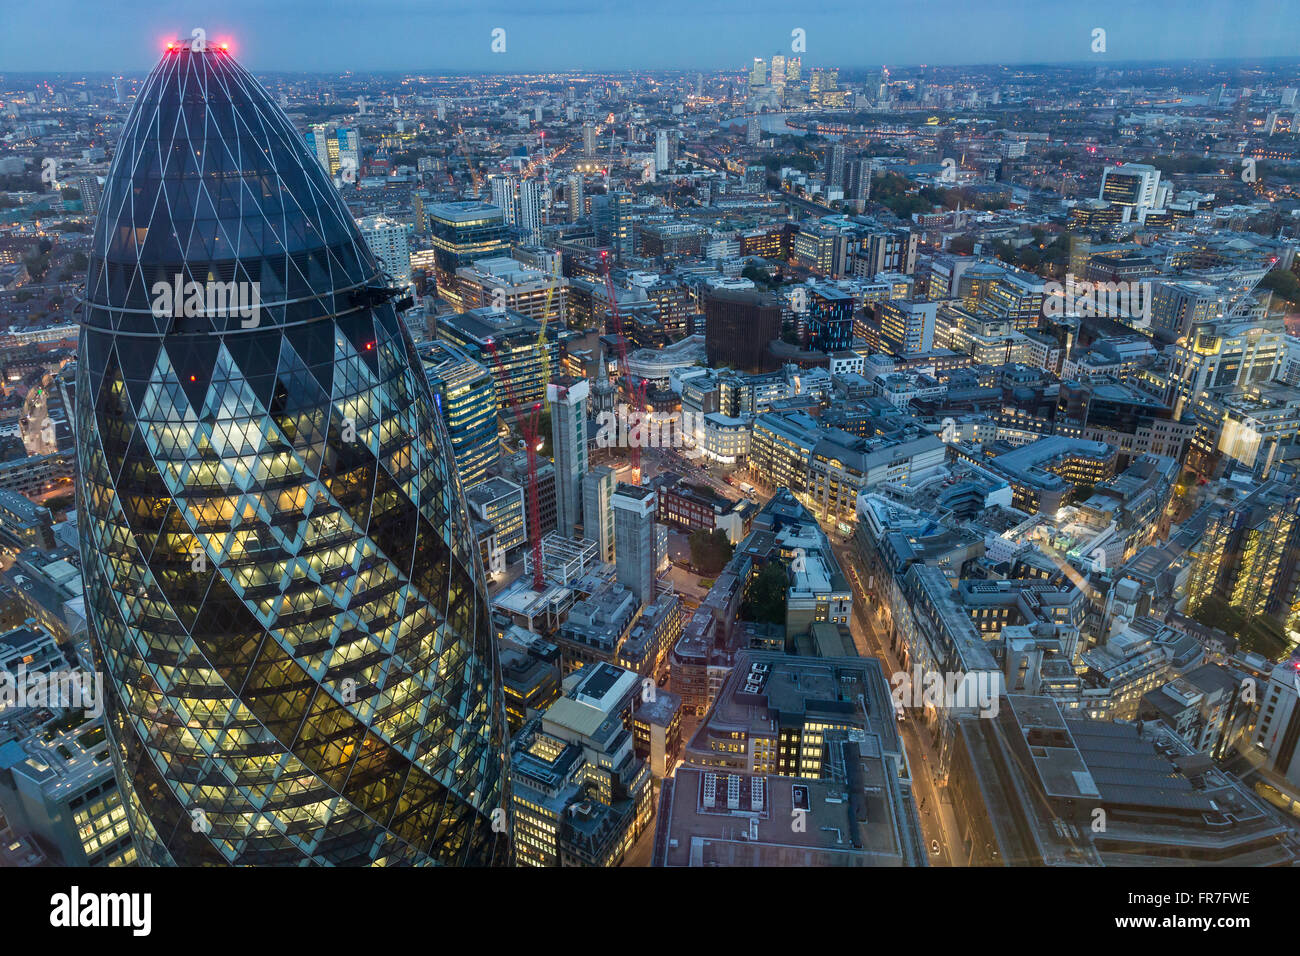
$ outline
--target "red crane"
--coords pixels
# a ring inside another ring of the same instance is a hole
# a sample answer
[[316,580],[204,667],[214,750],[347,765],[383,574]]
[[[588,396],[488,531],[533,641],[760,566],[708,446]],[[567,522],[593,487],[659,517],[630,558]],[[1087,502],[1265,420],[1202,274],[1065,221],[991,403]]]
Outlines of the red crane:
[[[644,379],[634,384],[628,363],[626,337],[617,298],[611,276],[608,252],[602,250],[601,257],[607,294],[613,319],[614,330],[618,338],[619,361],[624,380],[624,387],[629,405],[638,416],[644,414],[647,388]],[[634,474],[634,483],[640,484],[640,443],[630,442],[629,455]],[[628,422],[629,429],[633,423]]]
[[537,458],[543,443],[539,437],[542,402],[522,403],[517,400],[512,376],[502,360],[495,339],[488,339],[486,345],[496,367],[499,380],[506,394],[502,409],[509,408],[513,413],[516,425],[525,442],[528,475],[527,488],[528,533],[532,556],[533,589],[539,593],[544,590],[540,513],[537,473]]

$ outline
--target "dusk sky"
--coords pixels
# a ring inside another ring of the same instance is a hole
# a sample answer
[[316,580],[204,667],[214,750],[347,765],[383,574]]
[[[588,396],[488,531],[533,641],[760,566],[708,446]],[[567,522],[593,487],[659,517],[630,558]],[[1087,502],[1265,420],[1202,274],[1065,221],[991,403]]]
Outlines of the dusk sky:
[[[805,64],[850,67],[892,65],[1290,56],[1300,55],[1300,0],[1174,0],[1157,3],[1117,0],[1082,3],[938,0],[830,1],[806,7],[779,0],[667,0],[660,2],[593,0],[363,0],[347,4],[320,0],[229,0],[220,4],[183,1],[166,4],[136,0],[73,0],[53,6],[37,3],[8,3],[0,17],[0,72],[48,71],[147,71],[168,39],[188,36],[191,27],[204,26],[210,38],[229,38],[238,57],[252,70],[484,70],[497,72],[580,69],[738,68],[751,57],[789,52],[793,28],[806,30]],[[1107,30],[1105,57],[1090,51],[1092,30]],[[506,53],[491,53],[491,30],[506,29]]]

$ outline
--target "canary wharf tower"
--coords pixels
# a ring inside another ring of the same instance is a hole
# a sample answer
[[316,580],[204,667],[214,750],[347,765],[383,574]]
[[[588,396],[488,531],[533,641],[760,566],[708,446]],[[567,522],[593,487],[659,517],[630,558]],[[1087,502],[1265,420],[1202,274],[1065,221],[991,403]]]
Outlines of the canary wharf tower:
[[76,387],[80,533],[92,641],[108,694],[108,724],[129,818],[144,862],[165,865],[481,865],[508,862],[508,838],[499,824],[506,786],[503,712],[483,582],[446,441],[389,284],[322,168],[263,88],[222,48],[197,41],[168,48],[134,103],[104,188],[88,272]]

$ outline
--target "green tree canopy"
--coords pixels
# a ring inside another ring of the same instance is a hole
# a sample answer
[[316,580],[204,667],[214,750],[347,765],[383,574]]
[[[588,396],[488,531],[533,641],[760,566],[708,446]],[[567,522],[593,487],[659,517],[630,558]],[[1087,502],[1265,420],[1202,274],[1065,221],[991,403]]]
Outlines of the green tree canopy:
[[781,625],[785,624],[787,590],[789,583],[784,565],[778,561],[773,561],[766,564],[750,584],[741,612],[743,618],[752,621]]
[[692,563],[701,573],[711,576],[718,574],[726,565],[733,553],[734,547],[723,531],[715,529],[711,532],[695,531],[689,536],[689,543]]

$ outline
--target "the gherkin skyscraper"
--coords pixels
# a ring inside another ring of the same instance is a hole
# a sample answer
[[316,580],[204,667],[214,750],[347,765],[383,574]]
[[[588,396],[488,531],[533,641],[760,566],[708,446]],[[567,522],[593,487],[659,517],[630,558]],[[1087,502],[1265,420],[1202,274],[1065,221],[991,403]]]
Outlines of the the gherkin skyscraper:
[[387,282],[325,172],[263,88],[222,49],[194,50],[188,43],[166,52],[134,104],[104,188],[87,279],[76,393],[81,543],[93,645],[109,691],[109,727],[129,815],[144,861],[161,864],[487,864],[508,862],[508,839],[495,824],[506,804],[504,721],[484,586],[446,440]]

